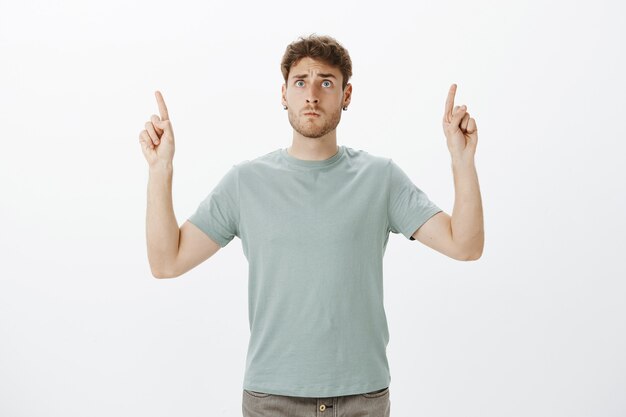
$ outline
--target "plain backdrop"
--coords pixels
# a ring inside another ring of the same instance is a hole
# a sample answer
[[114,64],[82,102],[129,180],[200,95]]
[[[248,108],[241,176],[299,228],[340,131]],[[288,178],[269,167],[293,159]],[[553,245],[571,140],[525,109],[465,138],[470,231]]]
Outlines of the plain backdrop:
[[393,417],[626,416],[626,314],[624,125],[626,8],[620,1],[563,1],[319,2],[0,1],[0,6],[0,415],[4,417],[161,416],[240,416],[244,367],[248,340],[247,265],[238,237],[205,263],[177,279],[157,280],[149,272],[145,233],[148,169],[137,138],[146,121],[158,111],[154,90],[163,92],[175,132],[173,199],[177,221],[182,224],[232,165],[291,145],[292,130],[280,100],[280,61],[287,44],[311,33],[332,35],[349,50],[353,64],[353,98],[337,129],[338,143],[393,159],[436,204],[452,215],[454,190],[451,162],[441,124],[446,96],[451,83],[459,85],[455,104],[466,104],[478,127],[477,167],[484,211],[486,241],[483,256],[476,262],[458,262],[401,235],[391,234],[384,260],[385,305],[390,332],[391,412]]

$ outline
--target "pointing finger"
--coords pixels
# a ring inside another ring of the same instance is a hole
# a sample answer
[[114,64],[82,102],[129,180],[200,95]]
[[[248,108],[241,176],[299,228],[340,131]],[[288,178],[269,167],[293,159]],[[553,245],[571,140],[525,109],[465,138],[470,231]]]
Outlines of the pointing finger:
[[155,93],[158,105],[161,118],[161,120],[169,120],[169,117],[167,108],[165,102],[161,93],[157,90]]
[[449,90],[447,98],[445,105],[444,114],[444,122],[450,122],[452,119],[452,114],[454,102],[454,99],[457,86],[456,84],[452,84]]

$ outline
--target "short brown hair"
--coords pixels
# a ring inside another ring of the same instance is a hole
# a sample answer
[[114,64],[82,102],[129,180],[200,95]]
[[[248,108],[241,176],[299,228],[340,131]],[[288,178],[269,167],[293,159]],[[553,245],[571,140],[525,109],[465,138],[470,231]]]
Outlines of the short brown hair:
[[322,61],[328,65],[336,67],[341,71],[343,77],[342,88],[344,91],[352,74],[352,66],[351,59],[347,50],[336,40],[329,36],[312,34],[307,37],[299,37],[298,40],[289,44],[286,49],[281,62],[281,71],[287,85],[289,72],[292,66],[297,64],[300,59],[307,57]]

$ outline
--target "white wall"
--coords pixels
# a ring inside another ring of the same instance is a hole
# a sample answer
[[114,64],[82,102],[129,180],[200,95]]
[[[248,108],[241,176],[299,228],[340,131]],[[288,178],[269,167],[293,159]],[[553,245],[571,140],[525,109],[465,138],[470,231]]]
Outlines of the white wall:
[[502,3],[491,1],[399,2],[159,2],[1,1],[0,6],[0,410],[1,416],[241,416],[241,392],[248,337],[247,264],[237,238],[207,262],[178,279],[158,280],[150,275],[145,238],[147,167],[137,136],[152,113],[158,113],[153,91],[161,90],[168,105],[176,137],[173,190],[176,218],[181,225],[231,165],[290,145],[292,131],[280,101],[280,59],[288,43],[312,32],[334,36],[350,51],[354,68],[352,102],[338,129],[338,143],[394,159],[428,196],[451,215],[454,197],[450,157],[440,122],[449,85],[458,83],[456,104],[466,104],[480,131],[476,161],[484,207],[486,247],[478,262],[457,262],[401,235],[391,235],[385,258],[385,301],[390,330],[392,416],[539,416],[622,416],[626,414],[626,268],[623,261],[626,204],[624,193],[625,7],[623,1]]

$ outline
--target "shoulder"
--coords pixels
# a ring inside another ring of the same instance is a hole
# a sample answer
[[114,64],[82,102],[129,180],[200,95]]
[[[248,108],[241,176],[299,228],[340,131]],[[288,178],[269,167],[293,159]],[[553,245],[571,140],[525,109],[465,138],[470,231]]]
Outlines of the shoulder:
[[280,149],[277,149],[262,155],[255,157],[251,159],[242,160],[234,165],[233,164],[233,169],[237,170],[240,174],[245,174],[273,167],[280,163]]
[[349,160],[356,164],[358,164],[364,168],[384,170],[388,169],[389,164],[391,159],[385,156],[377,155],[371,153],[365,150],[352,148],[345,146],[345,150],[346,156]]

